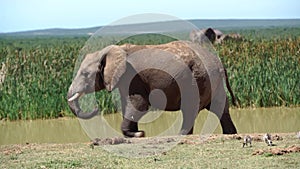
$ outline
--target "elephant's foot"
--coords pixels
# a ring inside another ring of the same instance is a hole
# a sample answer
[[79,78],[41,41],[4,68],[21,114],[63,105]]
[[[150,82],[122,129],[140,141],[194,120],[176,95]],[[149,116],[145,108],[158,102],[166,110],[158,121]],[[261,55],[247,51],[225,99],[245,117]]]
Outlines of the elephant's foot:
[[134,137],[138,138],[141,137],[145,137],[145,132],[143,131],[138,130],[138,123],[134,121],[129,120],[126,118],[124,118],[122,124],[121,128],[122,132],[125,137]]
[[134,137],[140,138],[141,137],[145,137],[145,132],[143,131],[139,131],[134,133]]
[[223,127],[223,134],[237,134],[237,131],[235,127],[233,126],[232,128],[228,128],[224,129]]
[[181,135],[189,135],[193,134],[193,127],[190,129],[181,129],[180,134]]
[[125,137],[129,137],[132,138],[133,137],[138,138],[145,137],[145,132],[143,131],[131,132],[133,131],[123,131],[123,133]]

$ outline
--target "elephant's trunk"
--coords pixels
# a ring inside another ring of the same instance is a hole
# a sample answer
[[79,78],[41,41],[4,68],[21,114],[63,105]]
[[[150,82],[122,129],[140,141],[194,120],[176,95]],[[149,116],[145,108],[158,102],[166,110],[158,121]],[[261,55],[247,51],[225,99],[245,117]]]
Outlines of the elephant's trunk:
[[80,109],[79,100],[80,96],[84,95],[83,94],[77,93],[73,94],[70,89],[67,96],[68,98],[68,104],[73,114],[78,117],[82,119],[89,119],[97,115],[99,111],[98,108],[96,108],[91,112],[83,112],[81,108]]

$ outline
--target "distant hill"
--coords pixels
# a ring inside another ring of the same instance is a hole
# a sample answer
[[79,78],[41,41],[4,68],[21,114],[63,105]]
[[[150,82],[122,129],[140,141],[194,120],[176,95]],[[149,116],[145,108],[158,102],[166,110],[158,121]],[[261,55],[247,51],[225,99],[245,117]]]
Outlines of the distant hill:
[[226,20],[188,20],[191,22],[199,28],[211,27],[221,29],[246,29],[261,28],[265,28],[284,27],[300,27],[300,19],[230,19]]
[[[245,20],[238,19],[216,20],[199,20],[195,19],[193,20],[186,20],[193,24],[200,29],[203,28],[211,27],[223,30],[238,29],[245,29],[264,28],[287,27],[300,27],[300,19],[274,19],[270,20],[264,19],[249,19]],[[59,28],[39,30],[25,31],[21,32],[7,33],[0,33],[0,36],[89,36],[91,35],[101,28],[101,26],[97,27],[77,29],[65,29]],[[154,27],[156,28],[163,24],[165,26],[172,25],[176,22],[181,22],[179,21],[166,21],[168,22],[163,22],[145,23],[139,24],[112,26],[110,30],[114,29],[118,32],[115,33],[120,33],[120,27],[121,27],[127,30],[139,30],[139,28],[145,29],[145,27],[149,27],[149,29]],[[170,31],[175,30],[179,29],[174,27],[170,26]]]
[[91,35],[99,29],[101,28],[99,27],[94,27],[92,28],[73,29],[54,28],[52,29],[46,29],[27,31],[18,32],[8,33],[0,33],[0,36],[87,36]]

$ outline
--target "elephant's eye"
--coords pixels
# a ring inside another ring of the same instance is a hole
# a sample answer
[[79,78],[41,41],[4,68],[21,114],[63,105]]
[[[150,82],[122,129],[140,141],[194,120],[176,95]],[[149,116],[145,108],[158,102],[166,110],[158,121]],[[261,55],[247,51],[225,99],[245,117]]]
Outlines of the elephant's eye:
[[82,74],[84,77],[88,77],[89,76],[89,72],[82,72]]

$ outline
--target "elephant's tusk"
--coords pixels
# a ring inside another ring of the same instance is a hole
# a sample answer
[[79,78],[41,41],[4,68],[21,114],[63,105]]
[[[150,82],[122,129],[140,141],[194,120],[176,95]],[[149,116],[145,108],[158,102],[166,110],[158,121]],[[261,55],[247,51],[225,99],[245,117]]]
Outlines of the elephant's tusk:
[[82,94],[78,93],[75,93],[72,97],[67,100],[70,102],[71,102],[79,98]]

